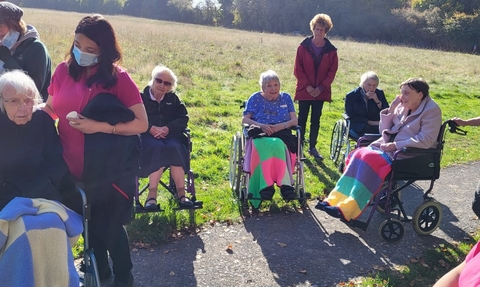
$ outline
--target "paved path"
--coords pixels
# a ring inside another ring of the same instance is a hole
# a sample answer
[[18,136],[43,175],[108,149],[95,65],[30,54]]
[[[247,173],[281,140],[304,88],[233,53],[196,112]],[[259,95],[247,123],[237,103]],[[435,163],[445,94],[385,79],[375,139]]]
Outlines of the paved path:
[[[420,236],[415,233],[410,223],[405,224],[405,237],[397,243],[389,244],[381,238],[378,228],[383,219],[377,212],[366,233],[358,229],[353,229],[320,211],[313,209],[300,213],[282,213],[248,218],[242,223],[229,226],[220,224],[206,228],[197,235],[162,245],[152,250],[141,249],[132,251],[134,266],[135,286],[325,286],[333,286],[337,282],[363,275],[372,270],[374,265],[383,266],[401,265],[407,263],[409,259],[421,256],[423,250],[439,243],[465,240],[479,227],[479,223],[471,210],[471,201],[479,176],[480,162],[444,168],[434,186],[434,197],[442,204],[443,218],[439,229],[429,236]],[[409,215],[413,214],[414,209],[421,203],[422,192],[419,187],[427,188],[427,182],[421,182],[420,186],[414,186],[403,192],[402,199]],[[309,205],[313,208],[315,201]],[[231,250],[226,250],[230,244]]]

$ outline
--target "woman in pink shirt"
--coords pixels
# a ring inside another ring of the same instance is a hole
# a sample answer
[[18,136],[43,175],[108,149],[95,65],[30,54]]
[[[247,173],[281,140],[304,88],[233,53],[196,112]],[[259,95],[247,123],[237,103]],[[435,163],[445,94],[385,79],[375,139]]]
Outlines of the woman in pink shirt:
[[[106,189],[87,190],[93,184],[82,178],[88,170],[84,170],[85,160],[89,155],[85,150],[85,139],[92,135],[110,135],[115,136],[116,141],[145,132],[148,127],[147,115],[138,89],[129,75],[117,64],[121,60],[122,56],[112,25],[102,16],[97,14],[84,17],[76,27],[74,39],[67,60],[57,66],[48,90],[49,94],[45,109],[54,119],[59,119],[58,128],[60,139],[64,150],[63,156],[75,180],[84,182],[87,195],[92,194],[92,218],[89,237],[91,245],[94,249],[101,280],[109,279],[111,272],[108,261],[108,253],[112,259],[115,278],[115,286],[133,286],[133,277],[130,271],[132,267],[127,235],[123,226],[128,220],[131,210],[131,203],[136,181],[134,171],[126,177],[112,179]],[[132,115],[133,120],[112,124],[107,121],[96,121],[81,114],[85,108],[97,95],[106,93],[113,95]],[[113,159],[105,155],[105,167]],[[78,112],[76,117],[68,113],[73,111]],[[117,203],[124,196],[126,200]],[[123,187],[117,182],[122,181]]]

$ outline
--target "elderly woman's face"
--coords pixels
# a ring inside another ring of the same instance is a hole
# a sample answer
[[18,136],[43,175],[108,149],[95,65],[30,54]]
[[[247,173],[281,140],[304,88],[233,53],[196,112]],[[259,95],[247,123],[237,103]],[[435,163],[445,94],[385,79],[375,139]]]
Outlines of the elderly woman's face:
[[151,88],[152,93],[157,99],[161,97],[172,90],[173,82],[173,80],[170,75],[167,71],[163,71],[156,75],[153,81]]
[[326,35],[325,28],[318,24],[315,24],[313,31],[313,33],[314,37],[319,38],[325,38]]
[[374,92],[376,89],[378,85],[377,81],[376,81],[373,79],[367,79],[363,84],[362,88],[366,91],[364,92]]
[[263,89],[264,96],[269,100],[273,100],[277,98],[279,96],[280,88],[280,84],[278,81],[274,80],[269,80],[271,81],[268,81]]
[[30,95],[17,93],[15,89],[11,86],[7,86],[1,93],[4,103],[4,108],[8,118],[16,124],[19,125],[24,125],[30,121],[32,117],[33,109],[35,102],[34,97]]
[[422,92],[418,92],[407,85],[403,85],[400,90],[401,93],[400,98],[402,103],[404,107],[413,111],[415,111],[420,105],[423,98],[423,94]]

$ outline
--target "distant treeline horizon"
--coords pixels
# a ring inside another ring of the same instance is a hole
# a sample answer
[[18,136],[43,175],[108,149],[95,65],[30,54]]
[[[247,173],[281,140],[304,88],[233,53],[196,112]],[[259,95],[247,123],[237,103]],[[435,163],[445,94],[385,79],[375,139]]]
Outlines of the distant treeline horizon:
[[315,14],[325,13],[330,15],[334,26],[329,35],[359,41],[388,43],[440,50],[473,53],[478,53],[476,48],[480,43],[480,0],[322,0],[207,0],[201,1],[185,0],[20,0],[10,1],[22,7],[38,8],[89,13],[117,14],[161,20],[255,31],[310,36],[309,22]]

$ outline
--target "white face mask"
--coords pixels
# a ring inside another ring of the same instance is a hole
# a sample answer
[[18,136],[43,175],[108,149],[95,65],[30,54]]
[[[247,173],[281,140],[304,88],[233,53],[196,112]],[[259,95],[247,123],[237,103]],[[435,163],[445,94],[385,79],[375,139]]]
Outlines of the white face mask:
[[97,62],[98,64],[98,56],[100,55],[83,52],[78,48],[74,45],[73,52],[76,61],[80,66],[85,67],[91,66],[96,64]]
[[20,33],[14,30],[10,29],[10,31],[3,37],[1,41],[2,45],[6,47],[7,47],[10,51],[17,41],[20,35]]

